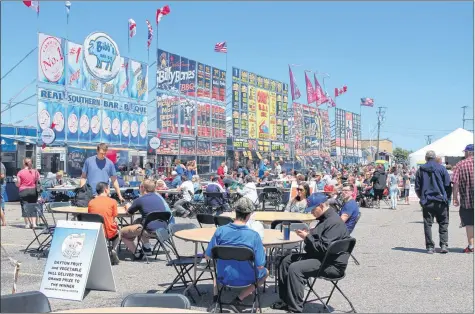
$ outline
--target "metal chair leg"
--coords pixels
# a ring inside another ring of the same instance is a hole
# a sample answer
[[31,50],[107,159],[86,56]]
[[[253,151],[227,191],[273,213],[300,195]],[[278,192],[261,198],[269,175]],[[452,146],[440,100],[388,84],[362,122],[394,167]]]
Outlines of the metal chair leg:
[[351,254],[350,255],[354,261],[356,265],[360,265],[360,264],[356,258]]

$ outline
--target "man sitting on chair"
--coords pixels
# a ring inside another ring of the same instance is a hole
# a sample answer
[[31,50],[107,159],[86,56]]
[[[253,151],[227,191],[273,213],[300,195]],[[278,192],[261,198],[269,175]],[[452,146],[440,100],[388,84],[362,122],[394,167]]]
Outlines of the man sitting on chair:
[[104,224],[105,236],[108,240],[112,242],[111,261],[113,265],[119,264],[119,259],[117,253],[117,248],[119,244],[120,240],[120,234],[118,228],[117,222],[115,220],[118,214],[117,205],[117,201],[109,197],[110,193],[110,189],[108,183],[104,182],[98,182],[96,188],[97,196],[91,200],[88,204],[88,213],[94,214],[98,214],[102,216],[104,220]]
[[[330,208],[325,194],[321,193],[314,193],[307,199],[308,203],[307,212],[311,212],[319,222],[316,227],[312,229],[308,232],[304,230],[296,230],[296,232],[304,241],[304,247],[305,253],[287,255],[282,261],[279,267],[279,281],[278,283],[280,300],[272,305],[272,309],[285,310],[298,313],[303,311],[304,292],[307,279],[313,276],[316,276],[329,246],[332,242],[349,238],[349,233],[345,224],[338,214],[333,210],[327,210]],[[334,277],[338,277],[345,271],[348,261],[348,255],[343,255],[335,258],[330,265],[324,271],[325,276],[330,278]]]
[[[257,232],[249,228],[246,224],[255,208],[252,202],[247,198],[240,198],[233,206],[236,213],[236,218],[234,222],[218,228],[214,234],[207,248],[205,255],[206,259],[210,259],[212,248],[218,245],[239,246],[244,246],[253,250],[255,255],[255,265],[258,269],[258,275],[259,285],[262,285],[268,275],[268,270],[264,267],[266,263],[266,257],[261,238]],[[247,261],[221,260],[217,262],[217,273],[224,283],[234,286],[240,286],[251,285],[246,288],[232,301],[231,305],[235,307],[243,307],[242,300],[252,293],[255,288],[253,284],[255,279],[254,270]],[[212,301],[217,302],[217,294]]]

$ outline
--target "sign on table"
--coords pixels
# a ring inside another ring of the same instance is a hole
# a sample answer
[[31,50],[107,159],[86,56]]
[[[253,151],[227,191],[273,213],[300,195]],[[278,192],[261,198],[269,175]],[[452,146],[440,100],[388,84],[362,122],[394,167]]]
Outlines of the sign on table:
[[105,237],[103,231],[102,225],[98,223],[59,220],[55,229],[51,246],[44,272],[41,284],[40,291],[50,298],[62,299],[80,301],[83,299],[85,289],[101,290],[108,291],[116,291],[114,278],[112,272]]

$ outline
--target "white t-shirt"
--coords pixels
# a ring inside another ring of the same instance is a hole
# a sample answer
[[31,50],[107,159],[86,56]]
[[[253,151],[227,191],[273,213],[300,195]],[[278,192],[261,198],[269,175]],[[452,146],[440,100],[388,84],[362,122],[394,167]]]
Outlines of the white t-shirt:
[[[184,182],[180,185],[183,195],[183,199],[187,201],[191,201],[192,199],[192,195],[194,195],[194,187],[192,182],[188,180]],[[191,191],[191,195],[190,193]]]
[[258,221],[254,221],[251,217],[246,224],[247,227],[257,232],[262,240],[264,239],[264,227],[262,223]]
[[249,182],[244,185],[243,189],[238,189],[238,193],[244,197],[246,197],[251,200],[254,204],[257,202],[258,196],[256,186],[254,182]]

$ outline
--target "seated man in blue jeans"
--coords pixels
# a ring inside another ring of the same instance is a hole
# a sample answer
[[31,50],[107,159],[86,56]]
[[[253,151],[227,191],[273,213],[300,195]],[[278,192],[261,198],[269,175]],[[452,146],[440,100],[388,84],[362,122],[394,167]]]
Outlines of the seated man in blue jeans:
[[[255,264],[258,269],[258,285],[262,285],[268,275],[268,271],[264,266],[266,262],[266,256],[262,241],[258,233],[246,226],[246,224],[254,210],[254,204],[247,198],[241,198],[233,206],[236,213],[236,217],[233,223],[218,228],[214,234],[207,248],[205,255],[206,259],[210,259],[212,248],[218,245],[237,246],[244,246],[253,250],[255,255]],[[239,295],[230,304],[235,307],[243,307],[242,300],[251,294],[255,288],[253,284],[255,280],[255,275],[254,270],[247,261],[219,260],[217,264],[217,275],[223,278],[221,283],[236,286],[240,286],[251,285],[241,291]],[[213,303],[217,301],[217,295],[214,295]]]

